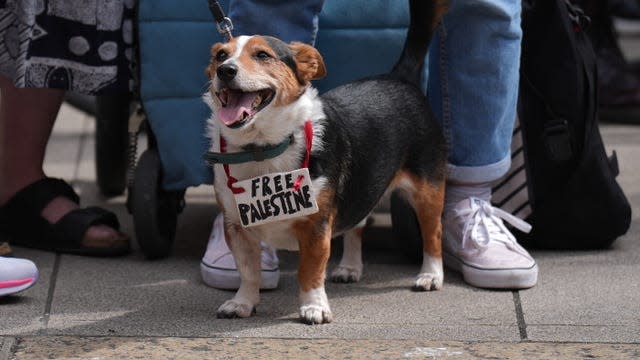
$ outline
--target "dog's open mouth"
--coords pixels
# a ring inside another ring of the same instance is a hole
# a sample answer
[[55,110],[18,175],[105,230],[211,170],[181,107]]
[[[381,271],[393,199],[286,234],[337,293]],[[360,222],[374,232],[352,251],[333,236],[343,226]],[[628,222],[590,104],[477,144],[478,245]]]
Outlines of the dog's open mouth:
[[250,92],[244,92],[240,90],[225,88],[216,93],[216,94],[222,105],[217,114],[219,119],[227,126],[232,128],[236,128],[241,126],[248,121],[257,113],[269,104],[273,99],[275,92],[271,89],[266,89]]

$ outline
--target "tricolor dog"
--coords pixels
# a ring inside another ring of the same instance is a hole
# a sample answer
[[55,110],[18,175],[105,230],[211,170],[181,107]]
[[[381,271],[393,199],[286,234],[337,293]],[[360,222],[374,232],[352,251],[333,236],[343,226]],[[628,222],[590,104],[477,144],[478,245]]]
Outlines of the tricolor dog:
[[274,247],[299,251],[300,318],[304,323],[317,324],[331,322],[333,317],[324,287],[325,276],[332,238],[344,233],[344,253],[339,266],[332,271],[331,280],[342,282],[358,281],[362,274],[361,235],[365,220],[385,192],[399,190],[404,194],[418,216],[424,244],[423,264],[415,280],[414,289],[427,291],[440,289],[443,284],[441,249],[441,219],[444,197],[446,151],[444,138],[430,111],[426,98],[417,85],[424,58],[433,30],[445,9],[444,1],[418,1],[410,1],[411,21],[403,53],[391,73],[350,83],[319,96],[309,82],[324,76],[326,72],[322,57],[314,47],[300,43],[286,43],[269,36],[241,36],[213,46],[211,62],[207,69],[211,87],[204,98],[214,112],[208,123],[212,144],[209,154],[214,164],[216,198],[225,218],[225,234],[241,275],[241,285],[234,297],[220,306],[216,315],[225,318],[250,316],[259,302],[261,240]]

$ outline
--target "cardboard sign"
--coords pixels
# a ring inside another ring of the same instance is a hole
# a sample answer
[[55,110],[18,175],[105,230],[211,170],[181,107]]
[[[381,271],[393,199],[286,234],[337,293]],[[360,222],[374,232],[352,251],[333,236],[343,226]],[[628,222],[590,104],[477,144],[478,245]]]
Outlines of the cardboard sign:
[[[273,173],[259,176],[251,179],[239,181],[234,185],[242,188],[246,191],[234,195],[241,222],[244,227],[248,227],[276,221],[309,215],[317,212],[318,208],[309,173],[306,167],[289,172]],[[302,177],[300,185],[297,189],[293,188],[298,177]]]

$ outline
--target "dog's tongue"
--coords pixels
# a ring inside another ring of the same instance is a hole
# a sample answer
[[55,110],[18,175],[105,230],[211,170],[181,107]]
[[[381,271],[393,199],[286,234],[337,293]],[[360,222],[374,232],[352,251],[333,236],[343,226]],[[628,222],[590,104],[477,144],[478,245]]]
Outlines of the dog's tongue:
[[219,119],[226,125],[230,125],[238,121],[243,120],[246,116],[250,116],[253,112],[252,108],[252,104],[258,95],[258,92],[229,91],[228,94],[226,106],[219,108],[217,114]]

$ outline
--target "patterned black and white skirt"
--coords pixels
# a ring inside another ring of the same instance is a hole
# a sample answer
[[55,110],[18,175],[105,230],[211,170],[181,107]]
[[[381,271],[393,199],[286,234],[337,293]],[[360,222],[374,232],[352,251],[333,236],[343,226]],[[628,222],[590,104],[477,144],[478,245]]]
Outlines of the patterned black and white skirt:
[[130,91],[133,85],[131,67],[133,34],[132,34],[135,0],[0,0],[0,74],[12,79],[16,87],[38,87],[64,89],[93,95],[125,91]]

